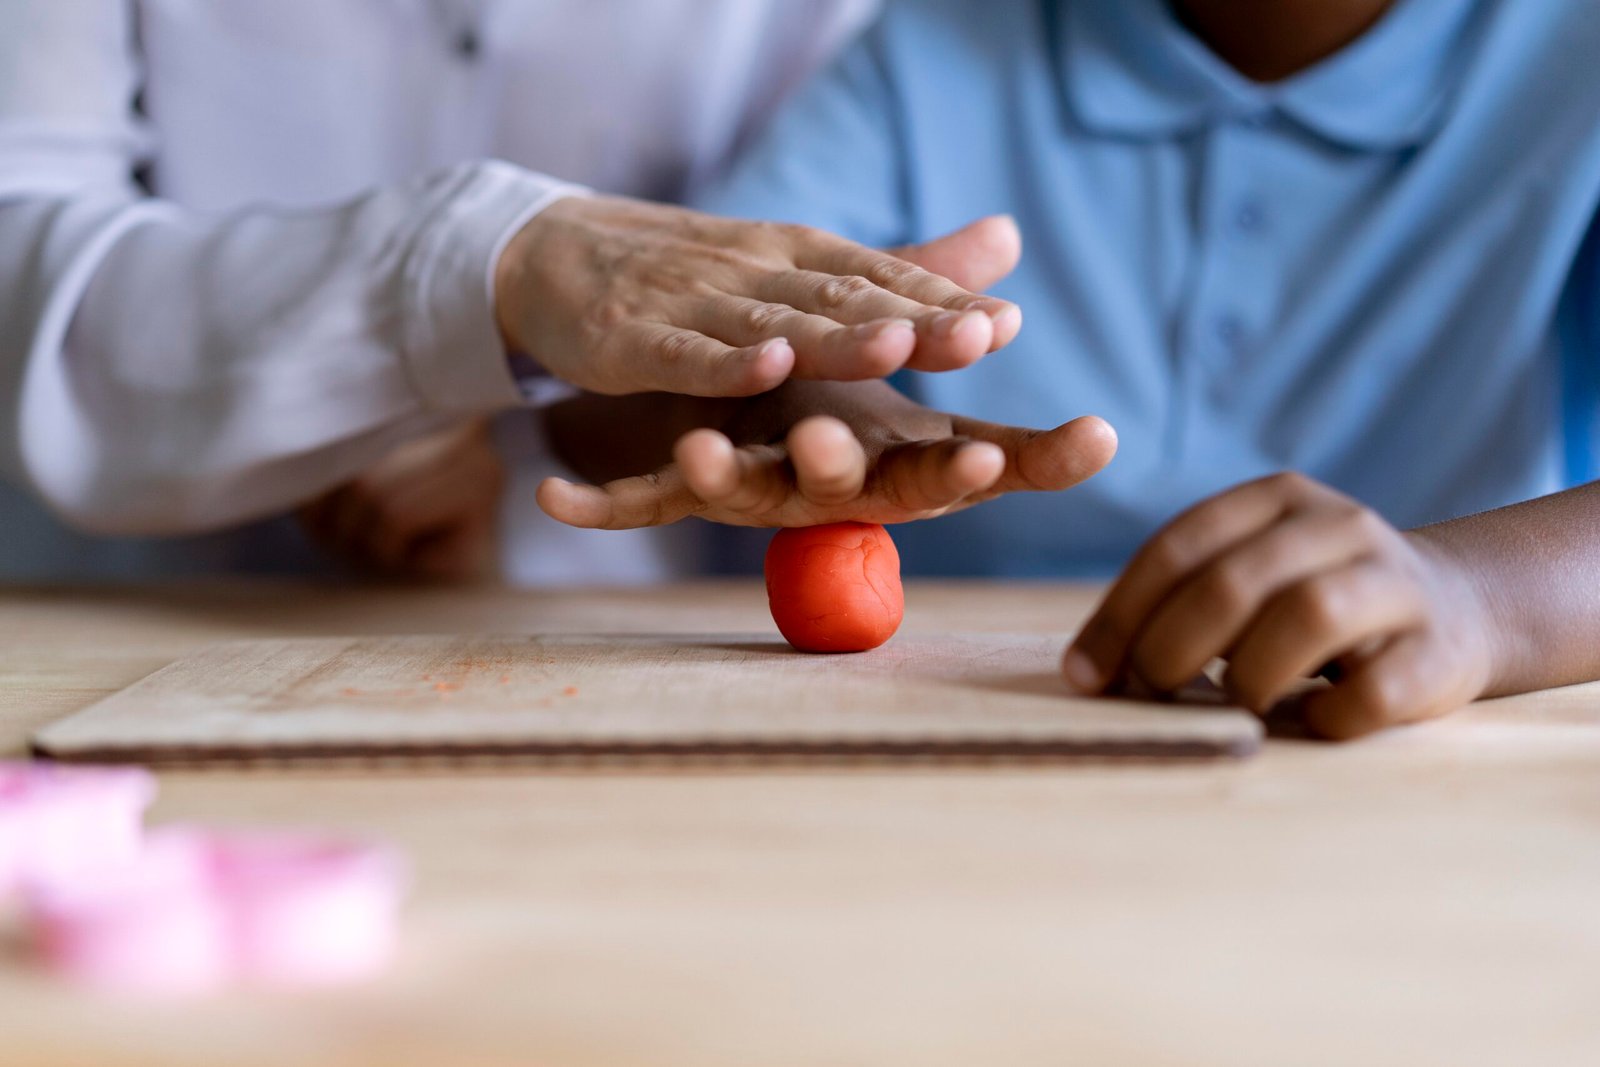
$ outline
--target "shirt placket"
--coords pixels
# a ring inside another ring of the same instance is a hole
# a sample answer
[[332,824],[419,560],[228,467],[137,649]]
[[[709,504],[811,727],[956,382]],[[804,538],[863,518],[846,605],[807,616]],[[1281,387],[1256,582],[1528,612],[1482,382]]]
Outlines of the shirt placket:
[[1174,440],[1177,462],[1202,469],[1235,452],[1227,440],[1231,425],[1244,415],[1249,399],[1248,378],[1270,324],[1271,308],[1277,284],[1272,264],[1271,234],[1276,210],[1263,175],[1261,148],[1270,134],[1271,117],[1263,115],[1225,120],[1207,130],[1195,204],[1197,259],[1179,335],[1180,408]]

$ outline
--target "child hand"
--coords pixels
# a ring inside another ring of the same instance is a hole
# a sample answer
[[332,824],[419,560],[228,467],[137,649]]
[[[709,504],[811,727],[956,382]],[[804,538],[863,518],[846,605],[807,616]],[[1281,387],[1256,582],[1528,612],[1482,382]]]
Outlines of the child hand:
[[1333,685],[1305,692],[1301,710],[1310,729],[1325,737],[1347,740],[1388,726],[1442,715],[1483,695],[1491,678],[1490,624],[1486,608],[1467,573],[1421,533],[1401,533],[1366,508],[1331,489],[1297,474],[1279,474],[1243,485],[1201,503],[1172,522],[1139,551],[1066,653],[1062,669],[1076,690],[1098,694],[1130,683],[1169,693],[1196,677],[1214,657],[1228,661],[1223,686],[1235,700],[1264,714],[1308,677],[1325,672]]
[[936,412],[918,405],[882,382],[848,383],[795,382],[720,412],[720,429],[699,428],[678,439],[671,462],[650,474],[617,479],[599,487],[548,479],[537,496],[545,511],[559,520],[583,528],[623,529],[668,524],[692,515],[727,524],[758,526],[804,526],[843,521],[894,523],[934,517],[1011,492],[1063,490],[1097,473],[1115,454],[1116,435],[1102,420],[1085,416],[1048,432],[1003,426]]
[[462,581],[489,577],[496,563],[498,512],[507,476],[485,420],[475,420],[460,427],[403,444],[356,479],[333,490],[300,510],[298,517],[314,541],[356,569],[390,577]]

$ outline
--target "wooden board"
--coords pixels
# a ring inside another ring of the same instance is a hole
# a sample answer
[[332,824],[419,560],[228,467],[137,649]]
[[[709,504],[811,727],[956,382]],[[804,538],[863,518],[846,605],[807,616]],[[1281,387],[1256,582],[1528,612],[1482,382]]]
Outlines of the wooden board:
[[219,644],[186,657],[97,704],[37,732],[35,750],[61,760],[180,762],[338,758],[718,759],[1131,757],[1142,758],[1239,757],[1257,749],[1262,733],[1256,718],[1236,708],[1071,699],[1056,674],[1061,638],[1033,634],[905,635],[874,652],[843,656],[805,655],[762,635],[569,635],[532,636],[428,636],[271,640]]

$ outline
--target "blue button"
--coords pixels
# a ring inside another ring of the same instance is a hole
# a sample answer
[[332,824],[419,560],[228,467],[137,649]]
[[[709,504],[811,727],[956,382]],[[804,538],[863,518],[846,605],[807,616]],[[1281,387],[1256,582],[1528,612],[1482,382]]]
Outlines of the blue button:
[[1257,199],[1251,198],[1240,202],[1234,214],[1234,224],[1239,231],[1248,234],[1262,233],[1267,227],[1267,212],[1263,203]]
[[1244,325],[1238,316],[1230,313],[1220,316],[1215,323],[1215,330],[1218,340],[1230,351],[1236,350],[1244,339]]

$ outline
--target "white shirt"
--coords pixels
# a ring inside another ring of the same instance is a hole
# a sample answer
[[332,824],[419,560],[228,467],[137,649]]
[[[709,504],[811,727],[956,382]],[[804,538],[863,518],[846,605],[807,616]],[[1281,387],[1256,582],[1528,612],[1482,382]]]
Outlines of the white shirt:
[[[275,515],[357,473],[398,442],[465,416],[510,408],[522,402],[494,328],[488,277],[501,243],[569,181],[621,193],[673,199],[720,170],[755,123],[872,16],[878,0],[6,0],[0,7],[0,475],[0,575],[92,577],[221,569],[301,569],[310,555],[283,522],[217,537],[160,542],[93,539],[70,533],[55,518],[103,535],[170,535],[215,530]],[[583,578],[571,569],[598,558],[613,577],[654,548],[603,534],[565,544],[532,504],[528,478],[512,488],[512,576]]]

